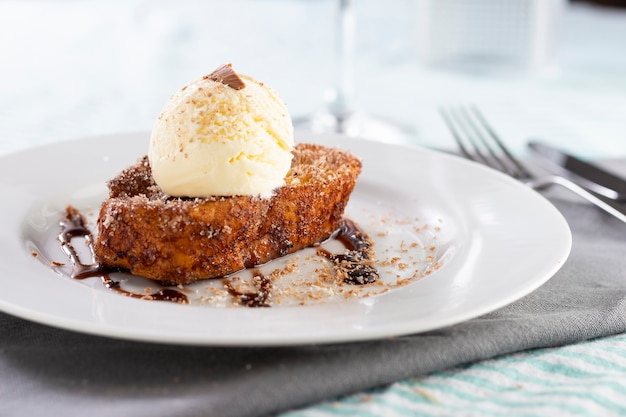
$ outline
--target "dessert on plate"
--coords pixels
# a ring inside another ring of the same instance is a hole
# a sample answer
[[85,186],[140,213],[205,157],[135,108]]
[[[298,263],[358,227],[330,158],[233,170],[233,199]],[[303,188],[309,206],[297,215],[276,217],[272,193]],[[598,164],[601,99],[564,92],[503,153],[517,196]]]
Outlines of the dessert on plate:
[[270,87],[248,76],[237,74],[229,63],[185,86],[170,99],[159,116],[152,131],[148,154],[109,181],[109,196],[102,204],[97,223],[98,232],[94,250],[100,267],[127,269],[133,274],[170,284],[185,284],[201,279],[221,277],[245,268],[253,267],[328,239],[340,226],[344,210],[361,170],[361,161],[345,150],[312,144],[295,144],[291,119],[284,103]]

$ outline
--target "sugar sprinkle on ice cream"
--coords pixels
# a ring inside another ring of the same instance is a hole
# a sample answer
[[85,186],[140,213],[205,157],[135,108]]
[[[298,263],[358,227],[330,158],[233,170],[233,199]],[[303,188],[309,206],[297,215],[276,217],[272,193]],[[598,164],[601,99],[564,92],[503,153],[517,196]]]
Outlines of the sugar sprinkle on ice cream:
[[284,184],[284,178],[290,167],[294,145],[293,126],[287,107],[273,89],[252,77],[236,73],[229,64],[221,66],[213,72],[184,86],[168,101],[153,127],[148,155],[155,181],[166,194],[173,196],[198,197],[248,195],[267,197],[272,195],[273,190]]

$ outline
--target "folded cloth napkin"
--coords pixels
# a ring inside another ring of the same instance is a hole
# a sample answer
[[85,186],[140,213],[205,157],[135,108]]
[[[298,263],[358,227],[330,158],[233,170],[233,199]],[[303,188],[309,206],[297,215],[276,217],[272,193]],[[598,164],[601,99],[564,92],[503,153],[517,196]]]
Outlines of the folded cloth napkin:
[[[82,415],[99,416],[258,416],[271,414],[462,364],[526,349],[562,345],[626,331],[626,290],[624,246],[626,225],[587,204],[552,198],[569,222],[573,233],[573,249],[569,260],[553,278],[533,293],[502,309],[455,326],[420,334],[359,343],[270,348],[189,347],[142,343],[96,337],[48,327],[0,313],[0,416]],[[533,262],[521,258],[518,262]]]

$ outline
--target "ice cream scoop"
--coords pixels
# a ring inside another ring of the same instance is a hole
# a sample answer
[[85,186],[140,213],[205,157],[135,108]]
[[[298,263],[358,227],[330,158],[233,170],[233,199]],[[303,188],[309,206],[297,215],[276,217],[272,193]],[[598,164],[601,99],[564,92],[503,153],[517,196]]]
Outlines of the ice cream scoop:
[[282,185],[291,164],[294,141],[292,121],[286,106],[273,89],[252,77],[237,74],[229,63],[220,67],[210,74],[188,84],[170,98],[155,123],[152,131],[148,155],[154,179],[164,193],[172,196],[187,197],[200,197],[246,195],[269,197],[276,188]]

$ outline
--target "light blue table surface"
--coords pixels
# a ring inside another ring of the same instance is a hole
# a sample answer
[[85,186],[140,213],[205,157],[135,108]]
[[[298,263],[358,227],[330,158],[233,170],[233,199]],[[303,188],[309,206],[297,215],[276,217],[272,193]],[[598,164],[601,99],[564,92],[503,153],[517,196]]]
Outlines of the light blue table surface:
[[[107,2],[89,1],[0,1],[0,125],[2,129],[0,152],[4,153],[57,140],[120,132],[149,130],[167,98],[183,85],[226,62],[232,62],[240,72],[250,74],[274,87],[286,102],[294,118],[323,108],[325,92],[335,85],[334,42],[335,3],[330,0],[275,0],[226,2],[187,0],[174,3],[132,0]],[[626,55],[622,47],[626,34],[626,12],[576,5],[565,10],[559,35],[557,69],[544,75],[458,73],[421,66],[417,58],[416,1],[392,0],[383,4],[372,0],[355,1],[356,28],[354,97],[356,109],[400,123],[414,133],[408,140],[415,144],[442,147],[452,146],[451,139],[436,111],[438,105],[471,102],[479,103],[512,147],[520,150],[529,135],[546,132],[552,142],[562,143],[592,156],[626,154],[623,110],[626,98]]]

